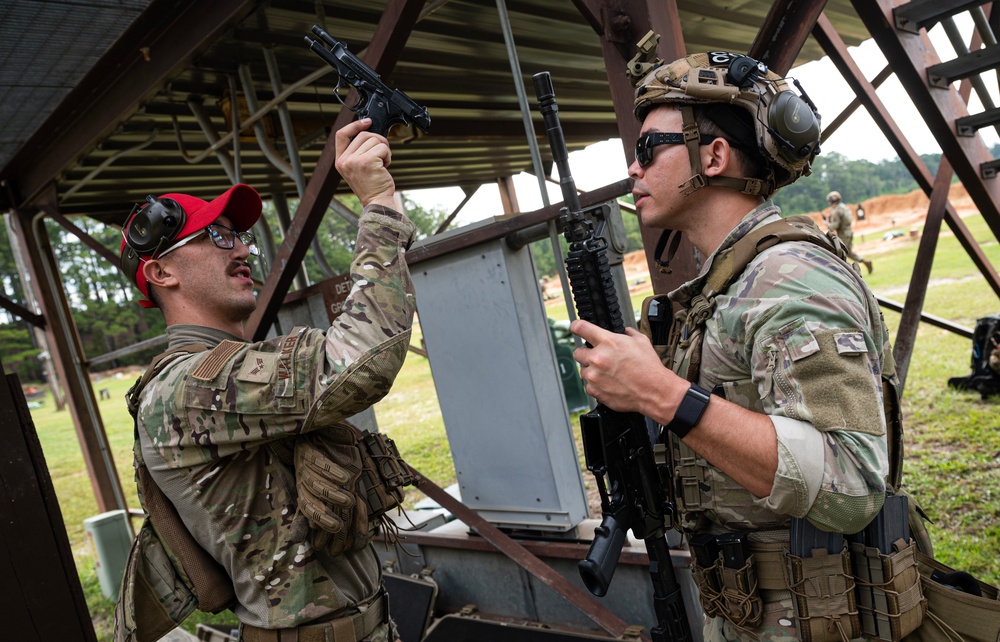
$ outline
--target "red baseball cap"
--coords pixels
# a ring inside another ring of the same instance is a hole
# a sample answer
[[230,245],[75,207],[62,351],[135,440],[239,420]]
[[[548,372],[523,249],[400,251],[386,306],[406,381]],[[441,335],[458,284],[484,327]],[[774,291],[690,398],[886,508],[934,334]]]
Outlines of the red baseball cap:
[[[211,201],[207,201],[191,195],[176,193],[163,194],[159,199],[173,199],[184,211],[184,224],[180,231],[171,239],[168,245],[172,245],[183,239],[199,232],[223,215],[228,217],[235,231],[242,232],[251,228],[260,217],[262,210],[262,200],[257,191],[249,185],[238,183]],[[148,285],[141,269],[142,259],[155,258],[156,250],[149,253],[139,253],[132,250],[132,260],[126,259],[128,229],[141,209],[131,215],[123,228],[123,239],[120,249],[123,271],[147,299],[139,302],[144,307],[157,307],[155,303],[149,300]]]

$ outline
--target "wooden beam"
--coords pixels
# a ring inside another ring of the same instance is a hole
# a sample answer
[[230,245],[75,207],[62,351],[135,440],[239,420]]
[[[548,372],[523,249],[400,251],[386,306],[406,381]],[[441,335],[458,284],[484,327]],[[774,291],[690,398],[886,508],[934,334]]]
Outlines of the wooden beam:
[[[633,114],[634,90],[625,73],[626,65],[636,53],[636,44],[650,29],[661,36],[656,53],[664,62],[670,62],[686,55],[684,42],[676,0],[574,0],[574,5],[599,35],[612,99],[618,124],[618,131],[627,160],[634,155],[634,141],[639,137],[640,125]],[[654,292],[664,293],[677,287],[697,275],[693,248],[685,239],[678,251],[669,275],[661,273],[655,262],[654,250],[661,231],[643,226],[640,216],[640,229]],[[558,97],[558,79],[553,79]]]
[[112,454],[109,448],[106,433],[97,408],[97,404],[84,362],[82,345],[55,266],[55,256],[43,225],[36,225],[41,234],[36,235],[31,216],[15,209],[10,219],[23,256],[28,257],[27,268],[36,301],[48,322],[45,330],[47,340],[59,381],[64,385],[70,412],[99,512],[126,508]]
[[900,384],[900,396],[903,393],[925,299],[935,252],[940,234],[941,225],[946,213],[946,208],[953,171],[946,157],[942,157],[932,191],[927,215],[925,220],[913,269],[902,312],[902,316],[893,345],[893,355]]
[[120,257],[112,252],[102,244],[77,226],[61,213],[57,207],[48,202],[42,202],[38,204],[39,208],[66,230],[75,235],[78,239],[112,264],[116,269],[121,270]]
[[[929,205],[905,301],[901,319],[893,346],[893,354],[900,386],[900,395],[903,394],[925,300],[935,253],[937,246],[942,222],[946,215],[951,181],[954,173],[947,157],[942,156],[934,182]],[[963,101],[968,101],[973,85],[968,78],[961,82],[959,94]],[[981,43],[980,33],[975,32],[969,49],[977,49]]]
[[772,5],[748,52],[750,56],[765,64],[774,72],[781,76],[785,76],[794,63],[828,0],[776,0]]
[[0,306],[9,312],[23,319],[32,325],[42,329],[46,328],[46,322],[43,316],[38,315],[3,295],[0,295]]
[[[851,89],[856,94],[921,188],[928,195],[932,194],[934,181],[927,166],[908,142],[871,84],[866,79],[848,52],[846,47],[827,17],[821,16],[816,25],[813,35],[838,69]],[[950,203],[946,207],[948,225],[996,294],[1000,297],[1000,276]]]
[[[537,210],[499,219],[491,224],[474,227],[470,231],[453,233],[442,239],[434,236],[415,242],[407,253],[407,263],[412,266],[435,257],[486,242],[502,238],[519,231],[557,219],[564,204],[560,202]],[[626,179],[589,191],[580,195],[580,204],[585,207],[615,199],[631,190],[631,179]]]
[[899,3],[888,0],[851,0],[854,8],[874,38],[939,145],[996,238],[1000,239],[1000,185],[997,180],[984,180],[980,173],[980,164],[993,160],[981,137],[959,137],[955,131],[955,120],[969,115],[967,106],[955,90],[931,87],[928,77],[928,69],[941,61],[925,31],[913,34],[897,30],[893,16],[894,5]]
[[519,207],[515,188],[512,176],[502,176],[497,178],[497,184],[500,195],[502,208],[504,215],[511,215],[519,212]]
[[[263,340],[274,321],[284,298],[341,180],[334,166],[336,158],[335,133],[354,118],[354,113],[343,107],[337,118],[280,247],[271,272],[258,298],[257,308],[246,324],[246,336],[254,340]],[[389,0],[376,27],[364,57],[365,62],[381,75],[387,75],[393,68],[423,8],[424,0]],[[349,96],[346,104],[352,104],[353,97]]]
[[[824,142],[843,125],[850,116],[854,114],[857,109],[863,105],[859,98],[855,97],[847,107],[830,122],[823,130],[821,136],[821,143]],[[876,76],[871,82],[873,88],[877,89],[892,73],[891,67],[887,65]]]

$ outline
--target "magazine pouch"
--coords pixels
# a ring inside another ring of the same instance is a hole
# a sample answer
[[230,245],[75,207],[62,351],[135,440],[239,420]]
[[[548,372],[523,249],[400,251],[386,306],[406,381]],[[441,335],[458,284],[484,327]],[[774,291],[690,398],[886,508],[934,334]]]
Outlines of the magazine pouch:
[[899,538],[893,545],[893,553],[883,554],[876,548],[853,541],[849,544],[856,577],[858,605],[861,618],[863,635],[868,639],[898,642],[920,626],[927,610],[916,562],[917,546],[914,540],[907,542]]
[[689,539],[689,548],[691,552],[692,568],[692,576],[698,588],[699,599],[704,613],[707,617],[715,617],[721,615],[723,608],[720,576],[722,567],[722,563],[714,535],[705,533],[693,535]]
[[813,549],[810,557],[799,557],[789,553],[787,557],[788,587],[791,592],[800,639],[806,642],[845,642],[860,636],[861,629],[855,594],[855,586],[849,554],[845,547],[838,553],[832,553],[824,549]]

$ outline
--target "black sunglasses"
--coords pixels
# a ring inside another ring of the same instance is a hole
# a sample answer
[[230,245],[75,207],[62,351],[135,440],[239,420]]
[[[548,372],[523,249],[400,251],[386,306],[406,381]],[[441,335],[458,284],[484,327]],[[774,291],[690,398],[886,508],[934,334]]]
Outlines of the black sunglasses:
[[[656,146],[668,144],[673,145],[686,143],[685,142],[683,133],[669,133],[656,132],[644,134],[637,139],[635,146],[635,158],[641,167],[645,167],[652,163],[653,159],[653,151]],[[700,144],[705,145],[710,144],[717,136],[702,134],[700,136]]]

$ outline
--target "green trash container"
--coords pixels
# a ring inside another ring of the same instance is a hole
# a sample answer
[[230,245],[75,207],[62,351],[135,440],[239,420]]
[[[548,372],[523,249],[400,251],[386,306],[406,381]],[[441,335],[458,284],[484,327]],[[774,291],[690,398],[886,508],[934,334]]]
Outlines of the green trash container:
[[127,510],[113,510],[84,520],[83,524],[91,544],[100,587],[103,595],[113,601],[117,601],[120,586],[132,542],[132,535],[129,527]]
[[556,357],[568,410],[571,413],[589,409],[589,403],[573,354],[575,348],[571,333],[568,328],[568,322],[558,323],[551,319],[548,319]]

